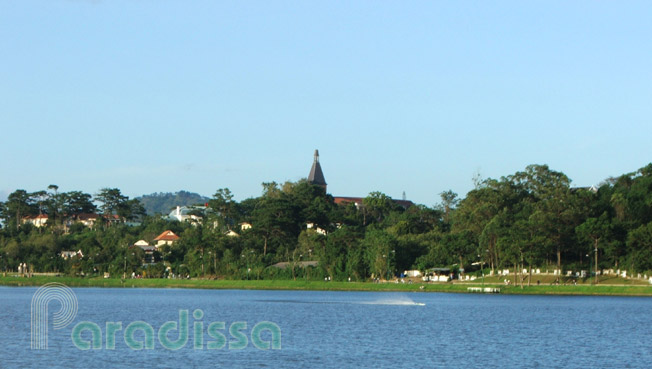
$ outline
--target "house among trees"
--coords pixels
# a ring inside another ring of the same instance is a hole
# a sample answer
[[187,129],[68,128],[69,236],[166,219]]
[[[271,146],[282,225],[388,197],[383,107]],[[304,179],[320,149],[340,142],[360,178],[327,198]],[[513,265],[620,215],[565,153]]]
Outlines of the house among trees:
[[75,217],[78,222],[79,222],[85,226],[91,228],[93,228],[96,222],[100,216],[98,214],[92,213],[81,213],[83,214],[79,214]]
[[206,206],[178,206],[170,212],[167,218],[171,220],[176,220],[181,222],[185,221],[194,222],[200,223],[202,219],[202,215],[206,210]]
[[45,226],[46,226],[47,223],[49,218],[47,214],[39,214],[39,215],[23,217],[22,222],[24,224],[31,224],[35,227],[39,228]]
[[147,241],[143,240],[140,240],[135,243],[132,247],[138,247],[143,250],[144,253],[143,264],[152,264],[156,262],[155,254],[156,250],[156,246],[151,246]]
[[[58,219],[63,219],[64,230],[68,232],[69,228],[74,224],[79,223],[89,228],[94,228],[98,220],[102,219],[109,224],[122,223],[123,219],[117,215],[101,215],[94,213],[83,213],[69,216],[65,216]],[[30,224],[36,228],[45,227],[51,219],[48,214],[41,214],[37,215],[24,216],[21,221],[22,224]]]
[[62,258],[65,260],[67,260],[74,257],[83,258],[83,254],[81,250],[81,249],[77,251],[61,251],[60,256]]
[[175,241],[179,240],[179,236],[178,236],[173,232],[170,230],[166,230],[153,240],[157,242],[155,246],[160,247],[164,245],[172,245]]
[[575,187],[571,187],[570,190],[572,192],[583,191],[587,191],[595,194],[598,192],[598,188],[596,186],[592,185],[593,186]]
[[[652,198],[652,163],[632,173],[609,179],[598,187],[571,187],[567,176],[544,165],[533,165],[511,175],[481,181],[461,201],[453,191],[440,192],[442,202],[432,207],[413,205],[403,196],[398,201],[380,192],[372,192],[365,197],[334,197],[324,192],[327,183],[316,151],[309,178],[283,184],[264,182],[262,196],[237,202],[228,189],[219,189],[208,202],[204,223],[172,221],[153,214],[139,227],[128,227],[130,221],[137,219],[142,210],[137,200],[130,200],[116,189],[102,189],[95,199],[101,206],[94,206],[91,195],[77,191],[59,192],[51,185],[52,192],[16,190],[0,206],[0,266],[7,270],[54,272],[73,275],[117,275],[136,274],[159,278],[179,276],[271,279],[286,278],[353,280],[390,279],[399,272],[418,278],[419,273],[443,283],[454,270],[469,275],[488,268],[490,276],[530,282],[532,275],[547,274],[558,284],[584,277],[586,283],[610,280],[608,276],[628,277],[651,283],[652,202],[646,200]],[[150,264],[162,260],[159,246],[172,245],[164,263]],[[180,206],[177,214],[186,215]],[[172,229],[184,235],[183,240]]]
[[95,227],[97,222],[101,219],[109,224],[113,224],[122,223],[123,219],[119,216],[114,214],[110,215],[102,215],[95,213],[82,213],[72,217],[68,219],[67,224],[69,226],[75,223],[80,223],[87,227],[91,228]]
[[117,214],[105,214],[104,216],[103,214],[103,219],[109,224],[115,224],[122,223],[124,222],[124,218]]
[[309,222],[306,224],[306,228],[308,229],[312,229],[319,234],[324,235],[328,234],[327,233],[326,230],[325,230],[321,228],[315,224],[311,222]]
[[147,252],[148,251],[154,251],[156,247],[149,245],[150,244],[146,241],[144,240],[140,240],[133,244],[135,245],[132,246],[138,247],[142,249]]

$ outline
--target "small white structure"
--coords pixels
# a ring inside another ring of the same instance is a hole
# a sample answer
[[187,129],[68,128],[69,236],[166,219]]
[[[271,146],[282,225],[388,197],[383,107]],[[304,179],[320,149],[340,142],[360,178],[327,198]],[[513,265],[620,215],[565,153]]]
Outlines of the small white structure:
[[251,224],[247,222],[243,222],[239,224],[240,226],[240,230],[243,231],[248,230],[252,228],[252,224]]
[[429,276],[423,276],[422,279],[425,282],[447,282],[450,280],[449,276],[445,275],[433,275]]
[[404,271],[404,273],[407,277],[421,277],[422,275],[422,273],[418,270],[408,270]]
[[194,222],[201,223],[202,217],[191,213],[194,211],[199,211],[203,212],[206,208],[205,206],[190,207],[184,206],[178,206],[168,214],[168,218],[172,220],[177,220],[181,222],[187,221],[190,222]]
[[317,226],[313,223],[307,223],[306,226],[307,229],[312,229],[318,233],[318,234],[325,235],[328,233],[323,229]]
[[83,258],[83,254],[81,250],[77,250],[79,251],[62,251],[60,255],[64,260],[68,260],[69,259],[75,257]]

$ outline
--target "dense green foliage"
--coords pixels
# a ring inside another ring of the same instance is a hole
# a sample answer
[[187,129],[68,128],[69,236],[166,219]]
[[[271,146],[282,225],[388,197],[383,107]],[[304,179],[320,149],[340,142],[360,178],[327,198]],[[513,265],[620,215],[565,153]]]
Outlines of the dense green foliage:
[[199,204],[203,204],[209,201],[210,199],[195,193],[184,191],[179,191],[175,193],[154,193],[137,197],[135,199],[139,200],[145,209],[148,215],[161,214],[167,215],[171,210],[177,206],[190,206]]
[[[406,209],[381,192],[372,192],[359,204],[336,205],[332,197],[304,180],[294,183],[264,183],[262,196],[237,202],[228,189],[219,189],[210,200],[201,222],[173,222],[157,216],[143,216],[144,210],[138,200],[129,200],[116,189],[103,189],[94,197],[102,213],[124,220],[141,219],[139,224],[103,221],[90,228],[77,223],[66,225],[71,216],[95,206],[87,195],[78,192],[61,194],[53,187],[37,194],[16,190],[0,208],[4,226],[0,233],[0,267],[16,270],[19,264],[26,263],[36,271],[56,271],[71,275],[98,275],[107,272],[114,276],[133,273],[159,277],[173,274],[192,277],[215,276],[233,279],[306,279],[363,280],[397,274],[405,270],[448,266],[469,270],[472,263],[480,261],[492,269],[535,267],[566,270],[593,269],[597,258],[599,269],[617,268],[634,272],[652,271],[652,168],[651,164],[635,172],[606,180],[598,189],[572,188],[566,176],[543,165],[534,165],[506,177],[482,181],[461,200],[452,190],[441,194],[441,203],[433,208],[417,204]],[[181,237],[175,244],[160,247],[154,256],[157,262],[145,264],[144,251],[132,245],[140,238],[149,242],[168,228]],[[47,226],[38,227],[18,221],[26,215],[49,214]],[[64,260],[60,255],[63,250],[82,251],[83,255]],[[318,261],[317,267],[302,267],[304,261]],[[285,269],[270,266],[285,261]]]

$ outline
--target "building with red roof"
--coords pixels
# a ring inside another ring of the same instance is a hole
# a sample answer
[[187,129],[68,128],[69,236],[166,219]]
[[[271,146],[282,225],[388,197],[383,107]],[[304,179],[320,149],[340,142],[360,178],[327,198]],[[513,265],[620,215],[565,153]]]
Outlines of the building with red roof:
[[171,245],[176,241],[180,239],[180,237],[170,230],[166,230],[153,240],[157,242],[155,247],[159,247],[165,245]]

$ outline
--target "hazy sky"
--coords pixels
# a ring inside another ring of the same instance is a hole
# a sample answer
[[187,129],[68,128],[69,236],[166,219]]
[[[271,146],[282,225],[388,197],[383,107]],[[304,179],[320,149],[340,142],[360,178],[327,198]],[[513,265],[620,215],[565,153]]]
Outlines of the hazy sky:
[[408,1],[194,1],[148,0],[112,1],[0,0],[0,199],[19,188],[34,192],[56,183],[62,191],[80,190],[94,194],[102,187],[117,187],[130,197],[153,192],[187,190],[210,196],[219,188],[229,187],[238,200],[261,194],[261,182],[295,180],[308,176],[314,149],[318,149],[330,194],[344,196],[362,196],[378,190],[398,199],[404,190],[410,200],[431,206],[439,201],[438,193],[451,189],[463,196],[472,186],[474,172],[493,179],[522,170],[529,164],[546,164],[567,174],[577,186],[597,184],[607,177],[633,171],[652,161],[652,2],[648,1]]

